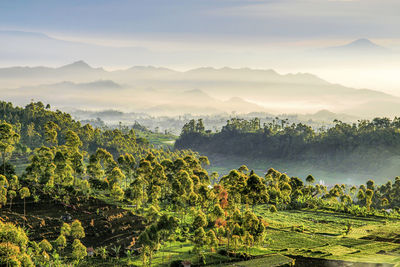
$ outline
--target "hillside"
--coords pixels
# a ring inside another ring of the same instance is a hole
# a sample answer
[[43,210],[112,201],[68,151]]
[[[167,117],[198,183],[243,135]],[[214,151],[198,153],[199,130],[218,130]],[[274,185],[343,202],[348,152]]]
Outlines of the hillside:
[[[50,111],[39,102],[21,108],[2,102],[0,127],[2,144],[7,144],[7,155],[1,153],[2,163],[0,169],[0,247],[5,251],[0,258],[0,265],[16,264],[20,266],[68,265],[79,266],[179,266],[188,261],[195,266],[314,266],[320,264],[331,266],[392,266],[400,260],[399,228],[400,179],[387,180],[382,184],[364,180],[359,186],[342,184],[328,185],[319,182],[311,175],[301,178],[270,168],[261,176],[241,163],[230,171],[219,174],[210,171],[208,158],[187,150],[156,149],[144,143],[131,129],[124,127],[114,130],[96,129],[72,120],[70,114]],[[233,120],[222,132],[228,131],[231,136],[240,136],[241,132],[254,131],[259,125],[256,120],[248,122]],[[184,129],[196,128],[191,134],[204,134],[204,125],[199,121],[196,126],[191,121]],[[378,118],[372,123],[384,131],[387,120]],[[346,124],[339,124],[334,131],[339,132],[348,128]],[[307,132],[305,125],[298,125],[297,130]],[[25,163],[17,162],[15,158],[26,158]],[[242,123],[235,133],[235,122]]]

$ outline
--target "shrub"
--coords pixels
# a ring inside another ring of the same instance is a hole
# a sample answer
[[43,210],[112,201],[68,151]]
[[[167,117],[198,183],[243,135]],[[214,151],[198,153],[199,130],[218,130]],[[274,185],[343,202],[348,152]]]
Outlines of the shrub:
[[270,212],[274,213],[277,212],[277,209],[275,205],[271,205],[270,210]]

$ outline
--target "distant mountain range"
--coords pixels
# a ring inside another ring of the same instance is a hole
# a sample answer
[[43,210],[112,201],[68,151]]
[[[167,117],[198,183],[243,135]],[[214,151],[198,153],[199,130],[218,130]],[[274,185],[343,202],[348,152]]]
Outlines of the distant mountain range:
[[358,56],[362,55],[374,59],[386,55],[391,50],[373,43],[367,39],[360,39],[342,46],[323,48],[311,51],[311,53],[307,53],[307,47],[304,51],[296,50],[295,54],[290,49],[283,49],[279,45],[279,49],[265,50],[256,58],[252,54],[227,52],[223,50],[207,50],[201,51],[186,50],[182,47],[171,51],[167,49],[157,49],[153,47],[131,46],[123,46],[66,40],[59,37],[53,37],[42,33],[0,30],[0,63],[8,65],[58,65],[62,63],[83,59],[97,65],[107,64],[109,66],[125,66],[134,63],[138,65],[144,65],[148,64],[166,66],[181,65],[185,62],[193,65],[192,59],[195,59],[197,65],[213,65],[217,62],[224,62],[228,65],[239,60],[244,65],[252,65],[251,62],[258,58],[260,62],[267,61],[271,66],[300,64],[303,68],[308,65],[321,64],[320,57],[323,56],[323,62],[335,60],[341,55],[347,59],[346,64],[358,62],[349,62],[349,56]]
[[0,90],[4,98],[24,105],[32,99],[39,100],[58,106],[97,109],[119,109],[127,111],[144,112],[156,115],[166,114],[173,115],[186,113],[199,114],[212,114],[224,112],[241,112],[298,113],[311,113],[323,110],[355,116],[369,117],[376,116],[395,116],[400,114],[400,98],[377,91],[365,89],[356,89],[329,83],[312,74],[300,73],[283,75],[271,70],[264,70],[224,68],[200,68],[183,72],[149,66],[136,67],[108,72],[102,68],[94,68],[82,60],[58,68],[43,67],[13,67],[0,69],[1,86]]

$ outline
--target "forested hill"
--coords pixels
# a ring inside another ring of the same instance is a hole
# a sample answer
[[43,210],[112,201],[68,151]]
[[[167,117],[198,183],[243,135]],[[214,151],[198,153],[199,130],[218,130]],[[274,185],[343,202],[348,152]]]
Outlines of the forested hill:
[[391,158],[400,155],[400,118],[391,119],[385,118],[376,118],[371,121],[365,120],[350,124],[335,120],[333,127],[316,129],[302,123],[288,124],[286,120],[278,120],[262,125],[259,119],[246,120],[234,118],[228,121],[221,131],[217,132],[206,131],[202,120],[196,121],[192,120],[184,125],[180,136],[175,145],[176,148],[189,148],[208,155],[215,154],[230,156],[236,156],[249,159],[271,159],[289,162],[311,162],[316,165],[325,165],[337,169],[375,168]]
[[49,105],[45,105],[41,102],[33,102],[24,107],[13,106],[13,104],[8,102],[0,102],[0,120],[11,124],[16,132],[20,136],[20,140],[16,147],[14,157],[19,156],[25,157],[29,156],[34,149],[39,147],[46,146],[65,145],[68,133],[72,131],[77,135],[82,143],[82,150],[91,154],[96,152],[99,147],[105,149],[115,157],[125,153],[132,153],[136,155],[137,159],[151,152],[156,155],[167,154],[172,152],[160,149],[154,149],[145,138],[137,137],[134,130],[124,126],[120,129],[104,129],[94,128],[89,124],[82,125],[79,121],[73,120],[70,114],[58,110],[52,111]]

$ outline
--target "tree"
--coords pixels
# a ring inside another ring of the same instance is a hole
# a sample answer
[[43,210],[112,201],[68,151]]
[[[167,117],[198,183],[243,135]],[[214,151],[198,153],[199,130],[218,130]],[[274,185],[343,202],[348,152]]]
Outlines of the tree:
[[132,174],[134,170],[136,162],[134,157],[133,156],[133,155],[126,153],[125,155],[121,155],[117,160],[119,164],[122,171],[124,172],[125,176],[125,189],[127,186],[127,181],[129,181],[130,182],[132,178]]
[[365,194],[364,190],[360,189],[359,190],[357,194],[357,197],[358,201],[361,201],[365,199]]
[[215,204],[213,209],[211,213],[212,218],[214,221],[218,219],[219,218],[223,218],[225,216],[225,212],[224,211],[221,207],[219,203]]
[[306,182],[310,184],[311,184],[315,183],[315,179],[311,174],[306,177]]
[[375,186],[375,182],[372,180],[368,180],[366,184],[367,184],[367,189],[374,190]]
[[33,267],[34,265],[32,262],[31,258],[27,253],[27,247],[29,240],[26,234],[22,228],[18,227],[11,223],[4,223],[0,221],[0,266],[21,266]]
[[73,131],[72,130],[68,130],[65,137],[66,141],[65,145],[72,150],[78,150],[82,145],[82,143],[78,135]]
[[207,233],[207,244],[212,248],[217,249],[218,247],[218,238],[217,238],[215,233],[211,228]]
[[71,224],[71,230],[70,235],[71,233],[72,238],[77,239],[79,239],[85,237],[85,233],[81,223],[79,220],[74,220]]
[[124,196],[124,192],[123,189],[119,186],[115,184],[115,186],[114,184],[111,190],[111,195],[115,200],[119,201],[123,200]]
[[48,121],[45,125],[45,139],[49,146],[56,146],[58,142],[57,135],[58,137],[58,132],[56,132],[60,130],[60,128],[57,124],[52,121]]
[[2,156],[3,166],[3,174],[6,174],[6,159],[9,153],[10,153],[14,150],[14,146],[19,140],[20,136],[14,130],[11,124],[4,122],[0,124],[0,151]]
[[39,244],[39,246],[42,250],[48,252],[46,253],[52,252],[50,251],[54,248],[53,247],[47,239],[43,239]]
[[207,244],[207,237],[203,227],[200,227],[195,230],[193,238],[193,242],[197,251],[200,252],[201,248],[205,245]]
[[161,242],[166,239],[170,237],[177,227],[180,221],[174,217],[164,214],[159,218],[157,222],[149,226],[140,234],[138,238],[138,242],[143,259],[143,266],[145,266],[148,258],[148,265],[151,266],[152,256],[153,256],[153,252],[159,248]]
[[72,168],[74,175],[74,181],[76,181],[76,176],[78,175],[82,175],[84,172],[83,155],[77,150],[74,151],[70,153],[73,153],[69,155],[70,165],[71,169]]
[[147,209],[146,213],[146,217],[148,220],[149,221],[156,221],[160,216],[160,212],[159,208],[153,205],[152,205]]
[[20,189],[19,188],[19,184],[18,177],[16,175],[12,175],[10,179],[8,180],[9,182],[9,189],[16,190]]
[[10,212],[12,208],[12,201],[17,195],[16,191],[13,190],[9,190],[8,192],[8,196],[10,200]]
[[267,191],[267,188],[265,184],[262,180],[262,178],[255,174],[252,174],[249,178],[248,177],[246,190],[247,200],[249,204],[256,204],[260,203],[261,204],[265,203],[269,201],[269,195]]
[[210,179],[211,177],[211,184],[213,185],[218,183],[218,180],[219,176],[218,172],[214,172],[212,173]]
[[56,247],[57,245],[58,250],[63,250],[66,246],[67,245],[67,241],[65,236],[61,234],[55,241]]
[[111,172],[108,178],[109,184],[112,189],[114,185],[118,185],[119,183],[125,179],[125,176],[120,169],[121,168],[115,167]]
[[72,247],[72,258],[78,261],[82,259],[87,256],[87,250],[85,246],[83,245],[79,239],[75,239],[73,242]]
[[374,191],[370,189],[367,189],[365,193],[366,199],[365,197],[366,201],[367,210],[370,211],[370,207],[372,203],[372,198],[374,194]]
[[204,156],[200,156],[199,159],[200,163],[204,166],[202,167],[208,166],[210,165],[210,161],[209,161],[208,157]]
[[26,198],[29,197],[30,197],[31,193],[30,195],[30,190],[26,187],[22,187],[20,191],[19,192],[20,198],[23,199],[24,203],[24,218],[26,215]]
[[270,212],[274,213],[277,212],[277,209],[275,205],[271,205],[270,210]]
[[238,170],[242,173],[245,173],[249,171],[248,167],[245,165],[241,165]]
[[253,246],[254,242],[254,237],[247,231],[246,230],[243,240],[243,242],[247,249],[249,249]]
[[0,207],[1,207],[7,203],[7,192],[8,182],[5,176],[4,175],[0,175]]
[[389,203],[389,202],[387,198],[383,198],[381,202],[381,205],[384,207],[390,204]]
[[67,223],[63,223],[63,224],[60,231],[60,235],[65,236],[70,236],[71,234],[71,226]]
[[194,219],[192,226],[193,226],[193,229],[197,229],[203,227],[205,227],[207,224],[207,218],[205,214],[204,214],[200,209]]

